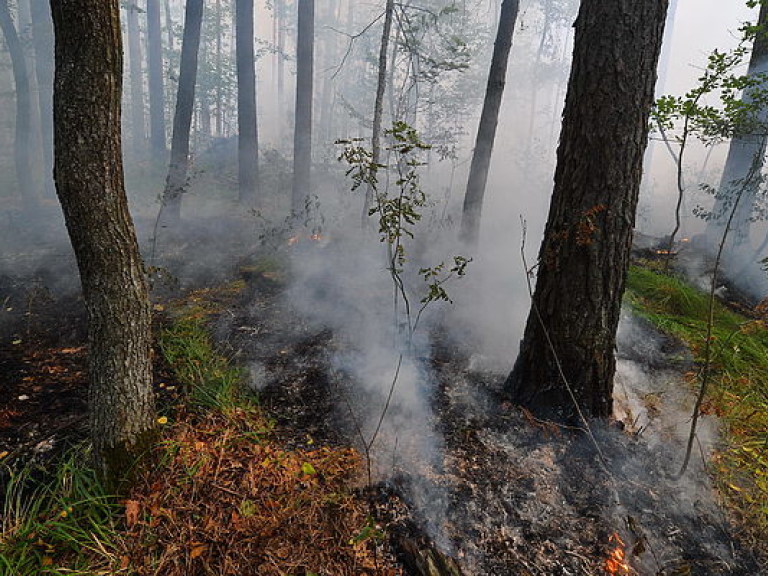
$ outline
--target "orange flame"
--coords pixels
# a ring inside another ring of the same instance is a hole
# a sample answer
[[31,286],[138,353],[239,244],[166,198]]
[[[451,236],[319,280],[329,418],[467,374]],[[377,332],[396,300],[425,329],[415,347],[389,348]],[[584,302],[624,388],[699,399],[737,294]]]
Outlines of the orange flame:
[[290,237],[287,242],[289,246],[292,246],[296,244],[300,241],[300,237],[297,235]]
[[625,544],[617,532],[609,537],[609,543],[615,543],[615,546],[605,561],[605,569],[608,575],[626,575],[630,574],[630,568],[626,561]]
[[310,240],[314,242],[322,242],[325,238],[323,235],[316,233],[303,237],[300,235],[295,235],[288,238],[287,242],[288,246],[293,246],[299,243],[304,239]]

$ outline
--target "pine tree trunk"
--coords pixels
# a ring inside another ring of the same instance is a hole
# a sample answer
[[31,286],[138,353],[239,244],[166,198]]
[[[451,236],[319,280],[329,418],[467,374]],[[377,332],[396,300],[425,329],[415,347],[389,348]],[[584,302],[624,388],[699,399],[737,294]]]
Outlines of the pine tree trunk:
[[258,194],[258,134],[256,108],[256,89],[254,35],[254,0],[236,0],[236,60],[238,84],[238,134],[239,200],[242,206],[253,207]]
[[17,180],[22,203],[27,210],[34,210],[37,204],[33,196],[34,192],[34,185],[31,172],[30,159],[30,136],[31,106],[28,74],[26,60],[18,34],[9,9],[8,0],[0,0],[0,29],[4,35],[11,59],[16,95],[16,113],[14,155]]
[[519,6],[519,0],[504,0],[501,7],[501,12],[487,85],[485,98],[474,150],[463,208],[461,228],[461,238],[471,248],[476,248],[479,239],[480,221],[484,196],[498,121],[499,112],[505,85],[508,59]]
[[148,44],[147,55],[149,78],[150,138],[151,149],[154,157],[159,160],[165,158],[166,150],[165,104],[164,92],[161,15],[160,0],[146,0],[147,14],[147,28]]
[[175,226],[180,221],[182,196],[185,190],[189,164],[190,136],[195,97],[195,87],[197,74],[199,49],[203,16],[204,0],[186,0],[185,17],[180,68],[172,137],[170,165],[163,197],[163,217],[160,222],[166,226]]
[[32,22],[33,40],[35,55],[35,67],[38,90],[38,97],[36,105],[39,109],[40,117],[42,147],[43,185],[46,195],[52,197],[55,193],[53,179],[53,117],[54,43],[52,17],[48,0],[30,0]]
[[[381,141],[384,100],[387,82],[387,62],[390,37],[394,13],[394,0],[387,0],[385,8],[384,21],[379,52],[377,79],[377,86],[374,104],[372,133],[371,140],[371,149],[372,153],[371,164],[376,167],[381,161]],[[368,185],[366,193],[362,215],[362,227],[367,228],[369,212],[373,202],[374,189]]]
[[648,137],[648,122],[668,0],[583,0],[575,26],[574,54],[564,112],[552,201],[539,256],[538,278],[519,356],[506,385],[513,401],[548,419],[568,420],[576,417],[571,391],[585,415],[605,417],[612,413],[615,339],[628,265],[644,152]]
[[292,200],[292,215],[298,216],[304,213],[307,201],[311,193],[312,131],[313,69],[314,49],[314,0],[298,0],[297,64],[295,122]]
[[143,75],[139,23],[139,8],[135,1],[126,4],[127,22],[127,33],[129,48],[129,63],[131,94],[131,122],[132,146],[135,157],[139,157],[144,153],[145,131],[145,126],[143,86]]
[[[756,133],[741,134],[732,138],[711,217],[705,232],[711,246],[716,246],[724,232],[726,223],[737,196],[741,195],[733,223],[733,245],[741,249],[748,245],[752,214],[757,197],[761,179],[756,177],[745,180],[750,173],[759,174],[764,161],[767,139],[765,127],[768,123],[768,109],[763,107],[757,114],[759,129]],[[759,30],[755,38],[748,68],[747,75],[753,78],[768,72],[768,4],[761,4],[757,24]],[[742,97],[745,102],[752,101],[748,89]],[[756,89],[765,91],[765,83]]]
[[55,177],[56,187],[79,268],[89,325],[90,431],[97,459],[111,484],[120,479],[147,449],[155,428],[151,362],[150,309],[145,278],[124,189],[121,152],[121,122],[122,54],[118,0],[51,0],[56,39],[55,49],[56,67],[54,102]]

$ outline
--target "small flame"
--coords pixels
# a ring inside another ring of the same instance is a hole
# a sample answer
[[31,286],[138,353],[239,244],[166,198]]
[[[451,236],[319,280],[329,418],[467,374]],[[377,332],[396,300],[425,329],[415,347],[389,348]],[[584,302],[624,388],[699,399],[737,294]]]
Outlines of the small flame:
[[287,242],[289,246],[292,246],[296,244],[300,241],[300,237],[297,235],[290,237]]
[[663,255],[667,255],[672,253],[668,250],[664,250],[660,249],[661,250],[656,250],[656,254]]
[[690,241],[690,239],[688,238],[683,238],[682,237],[681,242],[685,243],[689,243]]
[[626,575],[630,574],[630,568],[626,561],[625,544],[617,532],[609,537],[609,543],[616,545],[605,560],[605,569],[608,575]]
[[298,244],[304,239],[319,243],[325,240],[324,236],[318,233],[316,233],[303,237],[300,235],[295,235],[287,239],[288,246],[293,246]]

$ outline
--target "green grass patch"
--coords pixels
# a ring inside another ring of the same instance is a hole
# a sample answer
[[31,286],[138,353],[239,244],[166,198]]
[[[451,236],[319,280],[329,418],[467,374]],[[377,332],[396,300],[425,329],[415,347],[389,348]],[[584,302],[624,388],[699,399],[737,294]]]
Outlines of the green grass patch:
[[[754,319],[733,312],[719,303],[715,303],[712,348],[712,378],[703,410],[720,417],[725,426],[727,448],[717,454],[715,460],[716,477],[722,492],[735,514],[740,517],[745,536],[763,548],[768,537],[768,332],[765,319]],[[698,364],[703,362],[709,305],[708,296],[678,278],[638,267],[632,267],[628,277],[626,301],[637,315],[648,320],[666,333],[679,339],[689,346]]]
[[5,485],[4,501],[0,523],[0,575],[11,576],[121,574],[120,564],[121,538],[118,528],[120,506],[117,498],[107,493],[98,479],[95,470],[88,465],[90,453],[87,447],[80,445],[61,459],[53,471],[27,466],[18,471],[6,470],[8,479]]

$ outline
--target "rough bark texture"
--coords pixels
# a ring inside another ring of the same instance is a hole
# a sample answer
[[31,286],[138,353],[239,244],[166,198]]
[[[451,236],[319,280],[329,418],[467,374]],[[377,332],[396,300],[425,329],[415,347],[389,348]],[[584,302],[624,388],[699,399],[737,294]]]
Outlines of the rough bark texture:
[[15,140],[14,149],[16,174],[22,202],[26,208],[34,210],[36,203],[33,197],[34,187],[30,163],[30,152],[31,112],[28,70],[22,46],[8,6],[8,0],[0,0],[0,26],[11,57],[15,88],[16,106]]
[[[763,108],[757,113],[757,120],[760,127],[757,133],[737,135],[731,140],[717,195],[712,217],[707,226],[706,233],[710,241],[709,245],[715,248],[723,233],[737,196],[741,195],[736,213],[733,219],[733,242],[737,245],[747,244],[751,223],[751,218],[760,182],[758,177],[746,179],[749,174],[759,175],[763,164],[768,139],[764,128],[768,122],[768,109]],[[752,77],[768,72],[768,4],[761,4],[757,23],[760,29],[755,38],[748,68],[747,75]],[[745,101],[750,102],[750,95],[748,91],[743,96]],[[765,90],[764,84],[760,89]]]
[[139,28],[139,6],[134,2],[130,2],[125,5],[127,17],[127,35],[129,47],[129,61],[131,96],[130,102],[132,146],[134,154],[138,157],[143,153],[145,140],[145,124],[143,84],[143,76],[140,33]]
[[298,0],[297,64],[295,122],[292,201],[292,212],[295,216],[303,213],[311,191],[312,131],[313,64],[314,54],[314,0]]
[[189,164],[190,133],[194,109],[195,91],[204,4],[204,0],[188,0],[186,4],[179,77],[172,138],[170,164],[163,199],[163,213],[162,224],[172,226],[180,221],[182,195],[185,189]]
[[55,48],[56,65],[54,103],[55,182],[79,268],[89,324],[89,378],[90,430],[97,458],[110,482],[120,479],[137,457],[145,451],[155,425],[151,362],[150,309],[145,278],[124,189],[120,138],[122,59],[118,0],[51,0],[56,39]]
[[498,117],[505,85],[508,59],[519,6],[519,0],[504,0],[501,7],[501,12],[488,79],[483,108],[481,115],[463,208],[461,227],[461,238],[469,246],[474,248],[477,244],[479,236],[481,212],[488,174],[498,121]]
[[164,158],[166,153],[166,135],[164,105],[163,64],[162,46],[161,13],[160,0],[147,0],[146,5],[148,47],[147,52],[149,79],[148,83],[149,91],[150,123],[150,142],[153,155],[158,158]]
[[574,54],[564,112],[552,201],[539,257],[538,279],[520,353],[506,384],[512,400],[547,418],[565,420],[573,418],[576,408],[558,370],[557,360],[584,414],[603,417],[612,414],[615,338],[628,264],[650,111],[668,0],[583,0],[575,26]]
[[236,0],[236,60],[238,84],[238,131],[239,201],[244,206],[253,207],[258,194],[258,170],[259,166],[258,149],[258,134],[256,108],[256,92],[254,34],[254,0]]
[[42,145],[42,155],[44,178],[43,184],[47,195],[52,197],[54,193],[53,174],[53,108],[54,50],[53,27],[50,8],[47,0],[30,0],[35,63],[38,91],[38,99],[37,106],[39,107]]

